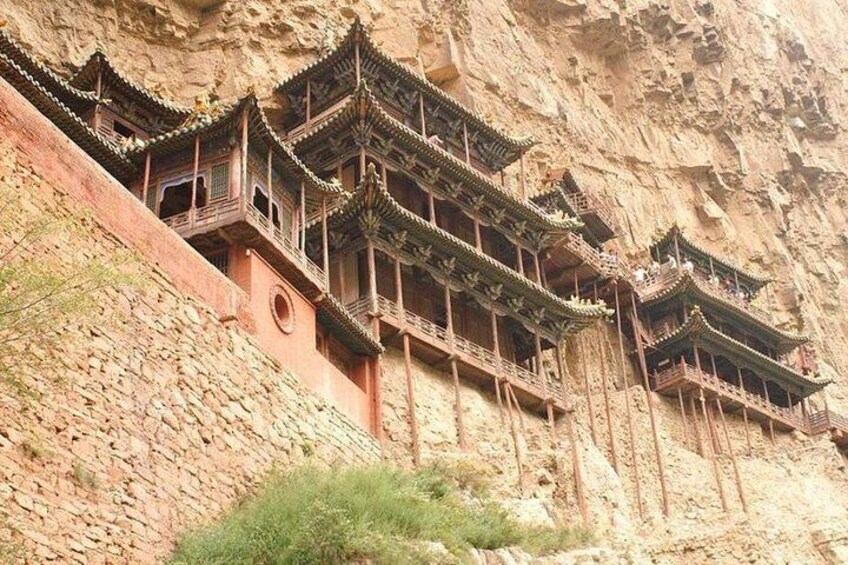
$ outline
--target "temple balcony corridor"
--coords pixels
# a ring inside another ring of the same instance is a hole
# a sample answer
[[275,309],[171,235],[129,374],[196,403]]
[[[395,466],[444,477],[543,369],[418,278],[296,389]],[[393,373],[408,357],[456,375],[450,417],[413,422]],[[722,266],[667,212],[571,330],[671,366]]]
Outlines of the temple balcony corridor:
[[402,332],[407,332],[411,339],[411,347],[413,355],[436,367],[445,364],[454,356],[458,363],[461,376],[492,387],[495,380],[509,382],[518,398],[525,407],[539,413],[544,413],[546,401],[551,400],[558,411],[565,411],[566,407],[561,383],[544,378],[506,359],[498,359],[493,351],[456,334],[449,332],[444,328],[408,310],[399,311],[397,304],[388,298],[377,295],[376,310],[367,296],[346,306],[350,313],[369,328],[372,315],[380,319],[381,327],[391,331],[381,332],[382,342],[388,346],[392,338]]

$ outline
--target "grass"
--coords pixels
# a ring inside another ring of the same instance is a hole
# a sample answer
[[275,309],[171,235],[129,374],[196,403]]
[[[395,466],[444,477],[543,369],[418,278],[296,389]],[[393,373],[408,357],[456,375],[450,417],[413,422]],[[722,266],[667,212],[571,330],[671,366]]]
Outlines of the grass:
[[[413,474],[384,465],[336,470],[322,470],[309,466],[272,477],[255,497],[249,499],[211,526],[188,534],[179,543],[171,559],[171,564],[307,564],[340,563],[369,559],[376,563],[408,563],[459,562],[469,548],[492,549],[519,545],[532,553],[545,554],[585,544],[592,538],[583,532],[561,528],[526,527],[519,524],[495,503],[475,498],[458,487],[465,473],[453,475],[435,466]],[[436,554],[428,542],[441,542],[452,556]]]

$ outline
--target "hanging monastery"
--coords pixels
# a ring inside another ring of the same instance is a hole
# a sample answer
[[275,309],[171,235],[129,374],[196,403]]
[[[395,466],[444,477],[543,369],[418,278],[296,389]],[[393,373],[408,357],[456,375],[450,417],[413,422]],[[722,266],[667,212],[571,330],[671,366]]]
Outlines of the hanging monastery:
[[[619,331],[618,356],[635,364],[641,385],[679,406],[690,447],[715,462],[727,413],[763,428],[772,439],[779,432],[827,433],[842,447],[848,447],[848,420],[826,409],[813,412],[808,399],[829,383],[818,375],[815,357],[806,337],[776,328],[768,311],[767,280],[708,252],[674,225],[645,253],[646,268],[633,268],[604,246],[617,235],[609,207],[583,188],[567,169],[552,170],[543,186],[528,186],[523,157],[533,142],[498,130],[414,71],[381,51],[358,21],[335,49],[275,87],[273,120],[252,94],[231,104],[189,109],[167,102],[123,77],[102,52],[95,53],[67,80],[38,62],[4,32],[0,32],[0,75],[159,218],[249,295],[249,313],[238,321],[274,359],[384,444],[390,441],[383,420],[384,358],[391,348],[402,353],[406,413],[404,449],[416,464],[421,458],[414,361],[440,370],[453,388],[452,410],[459,448],[469,446],[463,419],[463,386],[482,389],[508,418],[521,475],[517,433],[522,414],[534,413],[548,422],[551,441],[557,444],[557,422],[563,419],[575,480],[574,491],[585,516],[580,463],[563,347],[575,334],[606,319]],[[670,507],[651,403],[647,401],[665,513]],[[717,467],[714,479],[724,507],[728,505]],[[592,437],[597,439],[593,405],[588,404]],[[626,424],[632,440],[634,432],[628,399]],[[744,491],[737,471],[736,486],[744,508]],[[517,181],[504,171],[518,168]]]

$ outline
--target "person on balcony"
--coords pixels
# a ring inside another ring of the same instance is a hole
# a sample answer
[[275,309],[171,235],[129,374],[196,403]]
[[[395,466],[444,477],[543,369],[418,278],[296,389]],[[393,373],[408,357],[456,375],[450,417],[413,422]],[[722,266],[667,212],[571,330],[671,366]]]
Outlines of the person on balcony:
[[648,269],[648,275],[651,277],[656,277],[659,273],[661,267],[658,261],[654,260],[653,259]]
[[682,265],[683,270],[691,274],[694,273],[694,265],[690,259],[686,258],[684,258]]
[[633,278],[636,284],[643,284],[645,281],[647,276],[647,272],[644,268],[640,267],[633,272]]
[[676,260],[674,256],[670,253],[667,256],[666,264],[667,264],[669,269],[677,269],[678,265]]

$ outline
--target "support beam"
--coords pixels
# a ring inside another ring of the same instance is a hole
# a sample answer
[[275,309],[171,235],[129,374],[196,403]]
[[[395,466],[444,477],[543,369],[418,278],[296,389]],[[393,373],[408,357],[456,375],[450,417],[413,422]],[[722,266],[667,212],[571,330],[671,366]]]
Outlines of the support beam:
[[631,293],[631,321],[633,325],[637,348],[637,352],[643,379],[643,383],[651,426],[659,479],[661,484],[661,492],[662,496],[663,512],[667,518],[670,514],[670,510],[666,480],[659,440],[656,421],[648,376],[648,372],[641,332],[639,329],[638,314],[635,299],[635,293]]
[[193,165],[192,188],[192,193],[190,207],[190,215],[193,215],[196,209],[197,197],[197,186],[199,166],[200,146],[200,137],[195,135]]
[[534,262],[534,266],[536,281],[540,286],[543,284],[541,267],[538,254],[538,251],[533,251],[532,254]]
[[438,226],[436,215],[436,211],[434,195],[432,187],[428,187],[428,207],[430,219],[430,223],[434,226]]
[[450,347],[450,364],[454,387],[454,403],[458,442],[461,449],[466,450],[468,446],[464,423],[458,369],[454,347],[455,341],[454,330],[452,316],[452,304],[449,278],[445,278],[444,295],[447,327],[446,329]]
[[495,373],[494,382],[501,423],[503,424],[504,418],[502,399],[501,395],[500,380],[502,373],[502,369],[497,320],[497,315],[494,309],[494,302],[490,306],[491,325],[493,340],[493,346],[492,348],[494,355],[496,369]]
[[722,427],[725,438],[735,477],[738,493],[744,512],[748,512],[747,502],[744,492],[741,476],[731,442],[722,406],[718,398],[716,398],[715,402],[720,415]]
[[[375,251],[373,241],[369,238],[366,245],[366,252],[371,310],[369,314],[371,321],[371,328],[372,334],[378,341],[380,338],[380,323],[377,304],[377,291]],[[371,390],[374,406],[375,435],[382,445],[383,440],[382,419],[382,389],[380,356],[373,359],[372,383]]]
[[586,360],[585,350],[583,346],[583,342],[578,335],[576,338],[577,351],[581,366],[581,370],[584,378],[584,386],[587,402],[591,435],[594,444],[598,447],[600,447],[596,430],[594,410]]
[[356,82],[358,86],[361,82],[361,65],[360,42],[360,38],[356,37],[354,46],[355,60],[355,70]]
[[468,135],[467,122],[466,120],[463,120],[463,141],[464,145],[465,159],[466,163],[470,165],[470,151]]
[[[776,440],[775,439],[773,420],[769,416],[768,421],[771,442],[774,446]],[[771,402],[768,390],[767,383],[764,378],[761,377],[761,381],[763,386],[766,402],[771,405]]]
[[523,261],[523,254],[521,246],[516,242],[516,248],[517,266],[519,274],[525,277],[525,273]]
[[698,414],[695,402],[694,397],[690,396],[689,398],[691,411],[692,412],[693,428],[695,433],[695,437],[697,445],[697,452],[702,457],[707,457],[702,438],[698,421]]
[[325,275],[325,283],[328,290],[330,286],[330,268],[329,255],[328,232],[328,224],[326,198],[325,196],[322,200],[321,218],[322,234],[322,251],[323,267]]
[[525,157],[523,152],[520,157],[520,197],[522,201],[527,198],[526,187]]
[[[273,192],[272,179],[273,181],[272,172],[272,163],[273,153],[271,145],[269,145],[267,156],[266,179],[266,183],[268,191],[268,197],[267,216],[273,232]],[[324,273],[328,272],[326,269]]]
[[479,214],[475,212],[474,219],[473,217],[474,225],[475,246],[478,253],[483,251],[482,245],[481,230],[479,218]]
[[242,111],[241,120],[241,135],[240,186],[240,193],[242,197],[242,202],[245,203],[251,198],[248,192],[248,168],[247,164],[248,158],[248,120],[247,109]]
[[[710,449],[710,458],[712,462],[712,466],[722,508],[725,513],[728,509],[727,502],[723,487],[720,470],[718,463],[718,458],[716,453]],[[707,412],[705,398],[701,387],[699,397],[703,418],[707,425],[709,435],[712,436],[713,432],[710,419]],[[710,445],[711,445],[711,442],[706,442]]]
[[607,371],[608,365],[605,348],[605,342],[603,338],[603,331],[602,322],[598,322],[595,327],[597,331],[601,333],[602,337],[598,342],[599,347],[601,374],[601,381],[608,435],[609,440],[612,465],[616,473],[620,476],[615,437],[613,427],[609,394],[609,385]]
[[640,518],[644,518],[643,511],[644,511],[641,496],[641,488],[635,437],[629,394],[630,388],[627,375],[626,367],[627,367],[624,349],[624,340],[622,328],[620,299],[619,295],[618,282],[615,280],[615,306],[617,327],[619,346],[619,360],[621,368],[622,382],[624,386],[625,398],[625,408],[632,459],[631,461],[634,475],[635,492],[637,501],[637,506]]
[[524,490],[524,479],[523,464],[519,439],[514,418],[511,398],[509,392],[509,382],[504,382],[504,395],[507,405],[507,410],[516,459],[518,475],[518,484],[520,492],[523,494]]
[[[742,407],[743,418],[745,430],[747,453],[750,456],[752,452],[748,419],[747,406],[747,399]],[[737,366],[737,374],[739,386],[742,392],[743,397],[746,397],[744,382],[742,377],[741,368]]]
[[427,136],[425,116],[424,105],[424,100],[422,92],[419,89],[418,93],[419,109],[420,121],[421,133],[422,137],[426,138]]
[[687,449],[691,449],[689,438],[688,423],[684,403],[681,389],[678,388],[677,392],[678,392],[679,405],[680,407],[684,433],[684,442],[687,448]]
[[[147,206],[151,167],[151,154],[148,149],[145,156],[145,161],[143,181],[142,192],[142,201],[146,207]],[[154,205],[151,211],[156,215],[157,199],[154,200]]]
[[305,186],[305,182],[301,180],[300,189],[300,244],[299,248],[301,251],[305,251],[306,243],[306,207]]
[[555,351],[557,370],[563,392],[566,414],[565,413],[567,435],[572,456],[572,469],[575,485],[575,493],[584,526],[588,526],[589,522],[589,517],[586,503],[582,478],[582,474],[580,457],[574,426],[574,409],[567,394],[567,381],[566,377],[568,372],[560,346],[556,344]]

